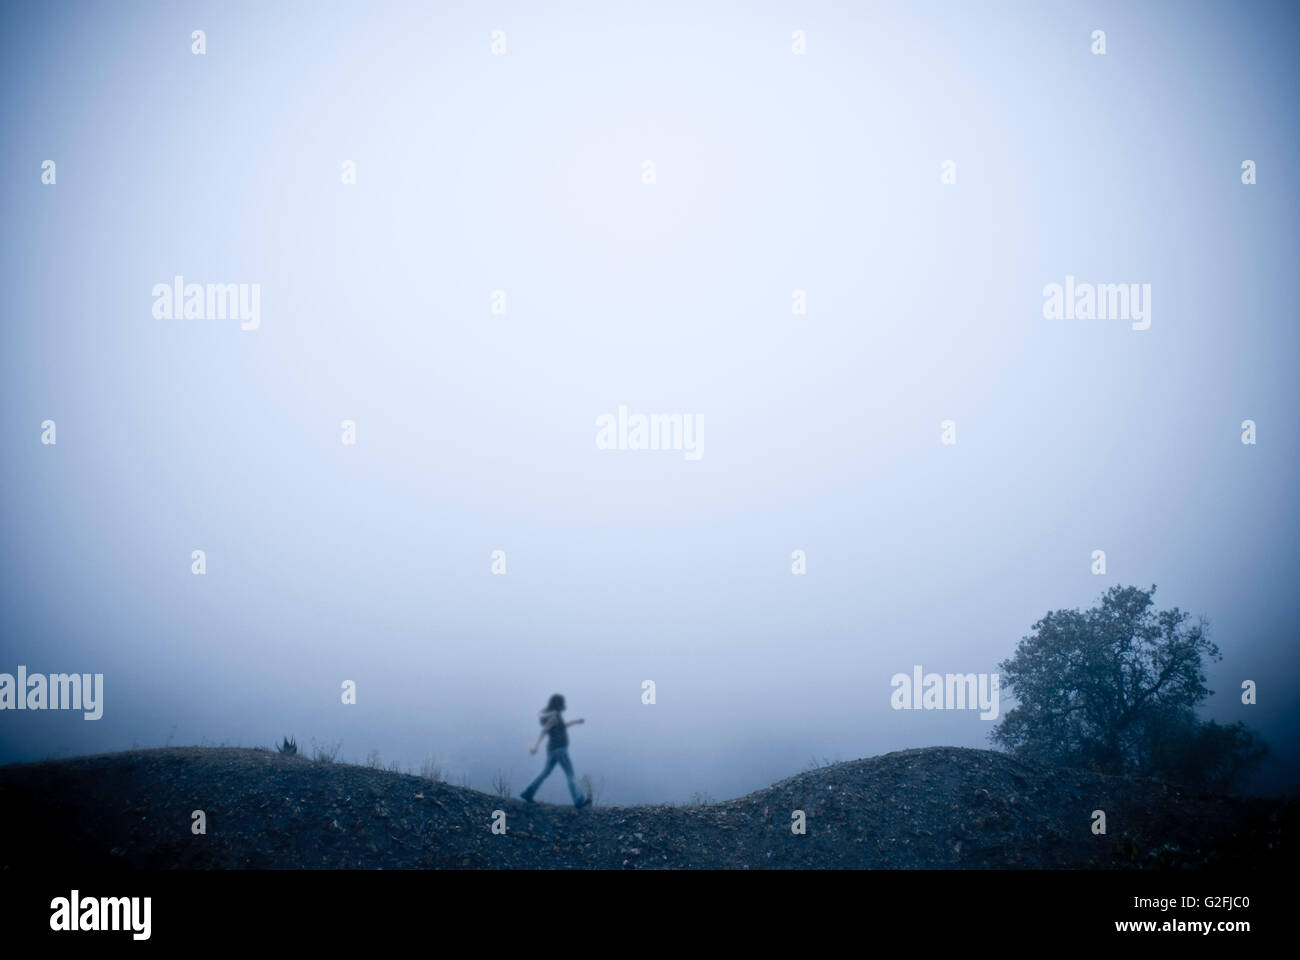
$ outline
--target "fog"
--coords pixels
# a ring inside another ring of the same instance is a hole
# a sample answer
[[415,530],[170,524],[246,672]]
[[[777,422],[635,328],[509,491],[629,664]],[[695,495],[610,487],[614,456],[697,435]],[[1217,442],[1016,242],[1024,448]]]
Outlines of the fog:
[[[7,5],[0,14],[3,49],[0,262],[7,313],[0,330],[0,671],[103,673],[103,718],[53,710],[0,712],[0,763],[172,744],[341,744],[340,760],[442,764],[450,780],[485,789],[499,770],[520,790],[543,765],[527,752],[550,694],[566,695],[573,763],[614,804],[736,797],[819,763],[935,744],[986,747],[994,721],[973,710],[893,710],[891,678],[900,672],[991,673],[1048,610],[1092,606],[1112,584],[1157,585],[1156,604],[1205,615],[1222,653],[1202,716],[1250,724],[1275,751],[1260,790],[1300,784],[1298,695],[1296,329],[1296,11],[1284,5],[1068,4],[410,4]],[[1150,284],[1148,329],[1123,319],[1046,319],[1044,287],[1077,282]],[[697,417],[699,452],[600,448],[596,420],[620,410]],[[156,285],[258,284],[256,329],[234,317],[158,318]],[[537,798],[562,803],[564,778],[553,774]],[[1246,679],[1258,682],[1258,704],[1239,702]]]

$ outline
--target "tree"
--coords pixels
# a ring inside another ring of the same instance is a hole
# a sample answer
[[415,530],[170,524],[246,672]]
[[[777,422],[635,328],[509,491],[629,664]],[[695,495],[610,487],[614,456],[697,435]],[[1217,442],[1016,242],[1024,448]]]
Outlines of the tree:
[[1151,590],[1114,586],[1102,596],[1100,605],[1086,610],[1054,610],[1033,625],[1033,633],[1021,640],[1013,657],[1000,663],[1002,686],[1012,689],[1018,703],[995,728],[990,739],[1019,756],[1111,774],[1127,773],[1175,780],[1223,789],[1258,761],[1264,746],[1241,723],[1226,727],[1196,720],[1195,709],[1210,694],[1203,671],[1205,661],[1222,659],[1217,646],[1208,639],[1205,618],[1195,621],[1177,608],[1157,612]]

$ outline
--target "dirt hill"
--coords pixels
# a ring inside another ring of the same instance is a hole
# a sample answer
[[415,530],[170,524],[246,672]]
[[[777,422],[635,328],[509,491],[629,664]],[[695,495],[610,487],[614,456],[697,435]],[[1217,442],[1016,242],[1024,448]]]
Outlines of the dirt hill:
[[[25,870],[56,862],[122,869],[261,868],[986,868],[1272,866],[1290,856],[1300,800],[1199,796],[1159,783],[1038,767],[992,751],[938,747],[910,750],[814,769],[737,799],[708,805],[574,808],[509,800],[419,777],[247,748],[169,748],[0,767],[0,869]],[[191,833],[191,813],[206,811],[207,835]],[[1092,813],[1105,811],[1107,834],[1092,834]],[[490,831],[495,809],[506,812],[504,836]],[[792,834],[792,813],[806,814],[806,835]]]

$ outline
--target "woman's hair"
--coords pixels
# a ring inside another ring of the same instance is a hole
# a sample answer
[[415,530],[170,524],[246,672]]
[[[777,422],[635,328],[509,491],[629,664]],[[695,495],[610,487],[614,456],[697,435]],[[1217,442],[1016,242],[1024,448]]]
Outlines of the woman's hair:
[[547,705],[547,710],[552,711],[563,712],[566,708],[564,697],[558,693],[551,696]]

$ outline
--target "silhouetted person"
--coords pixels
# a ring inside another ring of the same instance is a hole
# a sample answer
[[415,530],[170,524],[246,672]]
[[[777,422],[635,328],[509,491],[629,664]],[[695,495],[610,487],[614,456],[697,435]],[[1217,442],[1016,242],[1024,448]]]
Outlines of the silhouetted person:
[[550,738],[547,747],[547,761],[543,771],[520,795],[525,802],[532,803],[535,792],[558,763],[564,771],[575,807],[581,808],[588,802],[575,781],[573,768],[567,752],[568,742],[567,727],[585,722],[580,718],[566,723],[561,715],[567,706],[562,695],[556,693],[550,699],[545,709],[538,714],[542,730],[529,752],[536,753],[543,736]]

